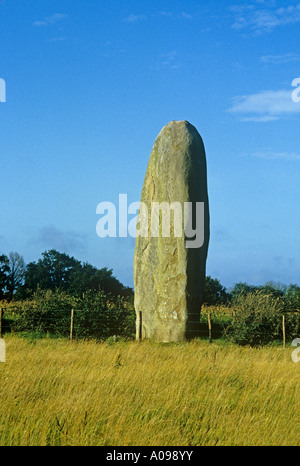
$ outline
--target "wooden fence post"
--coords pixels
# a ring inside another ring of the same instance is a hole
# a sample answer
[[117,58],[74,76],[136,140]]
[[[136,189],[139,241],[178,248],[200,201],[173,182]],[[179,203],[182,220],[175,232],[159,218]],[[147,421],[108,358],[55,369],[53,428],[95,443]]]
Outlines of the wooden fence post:
[[2,321],[3,313],[3,309],[1,306],[0,311],[0,338],[2,338]]
[[209,336],[209,343],[213,342],[212,341],[211,323],[211,317],[209,311],[207,315],[208,316],[208,320]]
[[285,316],[283,313],[282,318],[282,325],[283,341],[283,348],[287,347],[286,346],[286,341],[285,326]]
[[71,312],[71,318],[70,333],[70,339],[72,342],[73,337],[73,333],[74,319],[74,309],[72,309]]

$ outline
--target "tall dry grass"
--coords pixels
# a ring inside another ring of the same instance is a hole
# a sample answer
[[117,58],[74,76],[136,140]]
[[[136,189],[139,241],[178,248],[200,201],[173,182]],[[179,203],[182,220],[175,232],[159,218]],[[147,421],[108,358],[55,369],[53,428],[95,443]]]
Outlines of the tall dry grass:
[[292,348],[273,347],[256,349],[200,341],[178,344],[156,344],[148,342],[115,343],[75,342],[47,339],[30,341],[12,336],[6,339],[6,363],[0,363],[0,445],[108,445],[112,446],[141,445],[161,446],[232,445],[300,445],[299,421],[300,417],[300,364],[294,363],[291,358]]

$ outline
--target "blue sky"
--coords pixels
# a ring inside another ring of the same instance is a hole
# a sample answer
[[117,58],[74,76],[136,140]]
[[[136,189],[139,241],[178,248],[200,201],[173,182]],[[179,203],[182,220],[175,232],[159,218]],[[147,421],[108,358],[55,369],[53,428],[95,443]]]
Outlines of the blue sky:
[[99,238],[96,234],[96,206],[103,201],[118,203],[119,193],[128,193],[128,203],[139,201],[145,173],[153,144],[161,128],[171,120],[187,120],[199,130],[206,148],[211,221],[211,237],[206,271],[228,288],[241,281],[260,285],[270,280],[286,283],[300,283],[299,203],[300,199],[300,104],[292,101],[292,81],[300,75],[300,1],[205,1],[83,0],[3,0],[0,4],[0,38],[1,42],[0,77],[6,81],[6,102],[0,102],[1,165],[0,172],[1,199],[0,252],[18,251],[28,263],[39,258],[46,249],[54,248],[99,267],[109,267],[124,284],[132,286],[134,238]]

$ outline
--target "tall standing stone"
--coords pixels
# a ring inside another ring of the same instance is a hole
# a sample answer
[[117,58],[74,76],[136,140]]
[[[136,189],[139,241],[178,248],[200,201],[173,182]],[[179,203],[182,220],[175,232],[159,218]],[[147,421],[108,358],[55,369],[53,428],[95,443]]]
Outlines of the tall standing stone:
[[[203,142],[196,128],[185,121],[172,121],[161,130],[153,147],[147,169],[141,196],[141,203],[147,207],[147,212],[140,207],[134,258],[134,279],[137,338],[147,338],[163,342],[178,341],[200,336],[200,315],[205,279],[206,262],[209,239],[209,208],[208,203],[206,157]],[[182,210],[182,220],[181,225],[183,233],[180,237],[175,227],[175,213],[171,210],[170,236],[162,235],[162,216],[159,221],[159,233],[157,237],[151,235],[151,226],[154,219],[153,203],[180,203]],[[204,236],[202,247],[186,247],[188,238],[184,234],[186,222],[184,211],[184,203],[193,203],[193,228],[196,229],[195,221],[196,203],[202,203],[204,210],[201,226]]]

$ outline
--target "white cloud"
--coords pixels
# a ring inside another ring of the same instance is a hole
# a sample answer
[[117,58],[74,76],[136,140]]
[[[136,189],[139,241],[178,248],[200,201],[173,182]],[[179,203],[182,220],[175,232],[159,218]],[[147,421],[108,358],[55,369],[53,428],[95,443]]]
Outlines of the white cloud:
[[46,26],[47,24],[47,22],[45,21],[37,20],[39,21],[34,21],[33,24],[34,26],[38,26],[38,27],[42,26]]
[[46,18],[46,21],[51,24],[54,23],[58,22],[66,18],[67,16],[66,14],[56,13]]
[[278,116],[275,116],[266,115],[262,116],[258,116],[240,117],[241,121],[246,122],[266,122],[275,121],[279,119]]
[[131,23],[135,23],[146,20],[148,18],[144,15],[139,15],[131,14],[123,20],[126,22]]
[[[231,10],[234,15],[234,21],[231,28],[238,30],[249,30],[257,34],[273,31],[276,27],[295,24],[300,22],[300,2],[296,5],[291,5],[279,8],[271,7],[273,8],[265,8],[258,7],[256,8],[252,5],[239,6],[231,7]],[[261,6],[265,6],[262,2]]]
[[269,64],[283,64],[291,62],[296,62],[300,61],[300,54],[292,53],[285,53],[287,54],[277,55],[269,55],[263,56],[259,59],[264,63]]
[[52,15],[43,19],[44,20],[38,20],[33,22],[33,25],[38,27],[45,26],[59,22],[66,18],[68,16],[65,14],[60,13],[56,13]]
[[251,154],[252,157],[265,159],[269,160],[282,159],[296,161],[300,161],[300,154],[287,152],[277,152],[266,150],[268,151],[261,151],[255,152]]
[[194,18],[194,15],[191,14],[183,11],[180,13],[174,13],[166,11],[161,11],[160,10],[159,15],[167,18],[180,19],[186,19],[190,20]]
[[229,9],[231,12],[236,14],[239,15],[245,12],[246,11],[252,10],[254,9],[254,5],[244,4],[246,5],[231,5],[229,8]]
[[277,120],[283,116],[290,116],[300,114],[300,103],[293,102],[292,95],[293,88],[291,86],[291,90],[276,90],[278,91],[266,90],[257,93],[234,98],[232,107],[227,111],[239,115],[245,121],[251,121],[264,122]]
[[193,16],[192,15],[185,12],[182,12],[181,14],[182,18],[187,19],[193,19]]
[[160,59],[158,65],[161,67],[166,68],[175,69],[179,68],[180,64],[179,63],[177,60],[177,52],[175,51],[170,51],[172,52],[162,54],[160,55]]
[[173,15],[173,13],[164,11],[161,11],[159,14],[162,16],[168,17],[172,17]]

